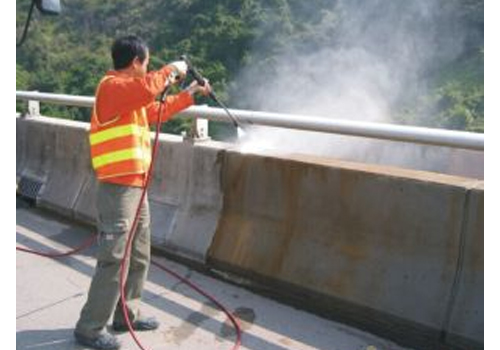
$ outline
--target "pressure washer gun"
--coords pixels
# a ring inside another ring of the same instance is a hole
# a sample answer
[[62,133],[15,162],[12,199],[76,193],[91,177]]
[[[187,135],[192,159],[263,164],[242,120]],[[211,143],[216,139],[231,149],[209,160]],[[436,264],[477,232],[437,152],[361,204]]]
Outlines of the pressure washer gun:
[[[238,136],[242,136],[245,134],[241,126],[236,117],[232,115],[228,109],[216,96],[213,91],[209,91],[209,97],[214,100],[217,104],[221,106],[227,114],[231,120],[238,133]],[[179,58],[187,63],[188,69],[187,74],[191,76],[201,86],[205,86],[205,80],[198,70],[194,66],[190,60],[187,55],[183,55]]]
[[173,69],[166,80],[164,88],[160,96],[160,100],[162,103],[165,102],[168,93],[172,85],[173,85],[181,81],[181,77],[179,73],[174,69]]

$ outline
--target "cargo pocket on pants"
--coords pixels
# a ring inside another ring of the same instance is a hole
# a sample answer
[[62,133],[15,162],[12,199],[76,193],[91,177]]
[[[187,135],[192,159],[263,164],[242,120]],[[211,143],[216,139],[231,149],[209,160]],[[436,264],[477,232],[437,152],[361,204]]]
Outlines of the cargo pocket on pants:
[[99,249],[97,258],[99,263],[119,263],[123,256],[125,248],[127,235],[130,228],[130,224],[128,220],[124,219],[120,219],[113,222],[105,223],[107,222],[100,222],[99,238]]

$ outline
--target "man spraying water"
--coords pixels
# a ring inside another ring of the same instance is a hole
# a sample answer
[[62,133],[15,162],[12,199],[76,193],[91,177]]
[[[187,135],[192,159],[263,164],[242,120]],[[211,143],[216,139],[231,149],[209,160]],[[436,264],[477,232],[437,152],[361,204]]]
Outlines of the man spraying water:
[[97,88],[89,135],[92,163],[98,182],[96,204],[98,213],[99,247],[96,266],[86,302],[82,310],[74,332],[77,342],[94,349],[111,350],[120,348],[118,340],[104,329],[112,315],[114,331],[126,331],[125,316],[129,319],[134,330],[144,331],[157,329],[160,323],[154,318],[140,314],[140,302],[150,263],[150,214],[147,199],[141,207],[138,222],[125,273],[126,278],[125,293],[128,317],[124,315],[120,297],[120,266],[125,253],[127,237],[130,232],[135,213],[144,189],[151,162],[152,153],[150,141],[149,126],[159,119],[163,122],[168,121],[178,112],[194,104],[193,95],[197,93],[210,94],[211,88],[206,80],[202,86],[196,80],[185,90],[175,95],[165,96],[164,102],[155,102],[155,98],[170,84],[175,83],[176,77],[185,78],[188,68],[185,62],[177,61],[165,66],[159,70],[148,73],[149,51],[146,43],[136,36],[126,36],[116,40],[111,48],[114,70],[107,72]]

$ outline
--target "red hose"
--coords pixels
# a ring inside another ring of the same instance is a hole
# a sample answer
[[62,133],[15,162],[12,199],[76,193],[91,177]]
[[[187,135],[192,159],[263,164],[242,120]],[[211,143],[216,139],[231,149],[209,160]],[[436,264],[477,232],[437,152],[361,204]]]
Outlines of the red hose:
[[[168,268],[153,260],[150,263],[167,273],[173,276],[190,287],[197,292],[211,301],[222,311],[223,311],[233,324],[236,330],[236,336],[237,338],[232,350],[237,350],[241,344],[241,328],[236,318],[219,302],[212,296],[187,279]],[[40,256],[52,258],[58,258],[72,255],[91,246],[96,240],[98,236],[94,236],[90,237],[80,246],[69,251],[61,253],[53,252],[55,253],[48,253],[40,252],[29,249],[16,246],[16,250]]]
[[[152,158],[149,171],[147,172],[145,184],[138,205],[133,223],[130,230],[125,249],[125,253],[120,266],[120,297],[123,313],[128,330],[135,342],[141,350],[146,350],[137,338],[130,321],[125,296],[125,267],[128,257],[130,256],[131,244],[135,235],[135,231],[137,226],[141,208],[143,204],[152,176],[157,153],[161,123],[161,114],[163,106],[163,102],[160,102],[160,104],[156,126],[155,136],[153,144],[152,154]],[[232,350],[236,350],[240,347],[241,341],[241,329],[235,317],[221,304],[214,298],[186,279],[174,272],[154,261],[151,263],[164,271],[174,276],[183,282],[187,284],[196,291],[209,299],[217,305],[229,318],[235,327],[237,338]]]
[[156,261],[152,260],[152,264],[156,266],[165,272],[170,274],[181,281],[186,284],[194,290],[205,297],[211,301],[222,311],[223,311],[230,320],[234,326],[236,331],[236,340],[232,350],[236,350],[240,347],[241,343],[241,329],[239,324],[236,318],[219,302],[213,297],[207,293],[187,279],[173,271],[163,266]]
[[29,249],[16,246],[16,250],[22,251],[28,253],[44,257],[57,258],[68,256],[76,253],[80,251],[89,247],[96,241],[97,237],[96,235],[90,237],[86,240],[84,242],[82,245],[69,251],[61,253],[60,252],[48,253],[41,252]]

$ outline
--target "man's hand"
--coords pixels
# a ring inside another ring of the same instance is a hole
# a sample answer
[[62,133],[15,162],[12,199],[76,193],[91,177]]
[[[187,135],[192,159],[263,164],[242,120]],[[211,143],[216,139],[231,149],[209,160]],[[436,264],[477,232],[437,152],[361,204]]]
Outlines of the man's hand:
[[212,90],[208,80],[204,78],[205,82],[204,86],[199,85],[196,81],[193,81],[190,85],[186,90],[192,95],[196,93],[200,93],[205,96],[209,95],[209,94]]
[[188,68],[187,64],[183,61],[174,61],[176,62],[169,63],[169,66],[173,67],[180,80],[184,79],[186,76]]

